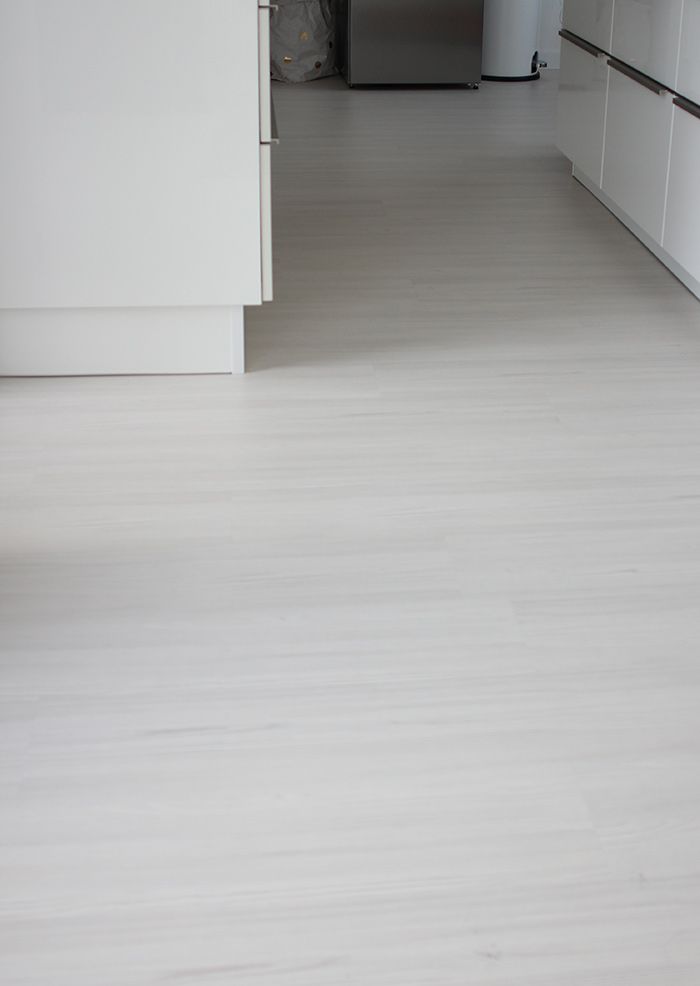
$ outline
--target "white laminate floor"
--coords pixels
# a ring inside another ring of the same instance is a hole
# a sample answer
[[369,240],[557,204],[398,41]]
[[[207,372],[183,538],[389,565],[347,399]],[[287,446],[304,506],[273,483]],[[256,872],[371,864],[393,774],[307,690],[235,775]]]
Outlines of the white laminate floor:
[[283,140],[275,161],[277,302],[249,315],[249,376],[0,381],[3,510],[0,963],[4,986],[699,986],[700,957],[700,304],[579,185],[551,144],[556,78],[464,91],[347,91],[338,80],[276,91]]

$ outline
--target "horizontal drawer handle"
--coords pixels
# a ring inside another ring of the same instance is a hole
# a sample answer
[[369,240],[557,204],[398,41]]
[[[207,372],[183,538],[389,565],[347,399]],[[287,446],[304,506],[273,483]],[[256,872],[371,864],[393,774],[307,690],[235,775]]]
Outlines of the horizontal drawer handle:
[[675,97],[673,103],[681,109],[700,120],[700,105],[694,103],[682,97]]
[[595,57],[604,52],[594,45],[584,40],[567,30],[560,30],[559,33],[560,37],[569,42],[577,46]]
[[658,95],[662,95],[669,91],[665,87],[642,73],[623,63],[615,59],[608,59],[608,65],[621,74],[622,74]]

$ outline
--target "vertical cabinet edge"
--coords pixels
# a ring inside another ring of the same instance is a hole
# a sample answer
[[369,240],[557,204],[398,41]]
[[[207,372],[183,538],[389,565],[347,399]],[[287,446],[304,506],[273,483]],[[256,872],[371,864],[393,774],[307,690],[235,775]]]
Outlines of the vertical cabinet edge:
[[271,164],[272,149],[270,144],[260,144],[260,175],[261,185],[260,192],[261,214],[261,262],[262,284],[262,302],[273,300],[272,228]]

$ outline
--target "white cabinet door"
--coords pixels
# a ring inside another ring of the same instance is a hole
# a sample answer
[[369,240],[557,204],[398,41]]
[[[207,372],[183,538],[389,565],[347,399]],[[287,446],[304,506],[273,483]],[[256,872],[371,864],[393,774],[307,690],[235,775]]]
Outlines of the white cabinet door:
[[697,280],[700,281],[700,118],[692,114],[700,111],[690,105],[688,111],[675,106],[668,192],[667,211],[663,246],[670,255]]
[[609,69],[605,57],[597,55],[595,49],[588,50],[571,41],[563,39],[562,44],[557,126],[557,146],[587,178],[600,186],[603,154],[606,100]]
[[223,306],[261,302],[258,5],[240,0],[99,0],[1,0],[0,13],[0,217],[0,308]]
[[673,106],[671,94],[658,87],[659,92],[654,91],[641,82],[629,77],[619,69],[611,68],[610,73],[602,189],[639,226],[657,242],[661,242],[663,226],[667,177],[668,173]]
[[614,0],[565,0],[564,4],[563,23],[564,28],[604,50],[610,52],[612,29]]
[[700,104],[700,0],[685,0],[681,37],[680,57],[678,79],[676,89],[683,96]]
[[676,88],[683,0],[616,0],[612,47],[612,54],[652,78],[672,88]]

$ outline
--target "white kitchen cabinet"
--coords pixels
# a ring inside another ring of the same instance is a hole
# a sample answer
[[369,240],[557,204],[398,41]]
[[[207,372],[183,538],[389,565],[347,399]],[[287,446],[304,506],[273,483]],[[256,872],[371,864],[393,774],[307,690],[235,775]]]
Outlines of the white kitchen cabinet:
[[700,104],[700,0],[685,0],[682,25],[677,91],[685,97]]
[[665,229],[663,239],[663,247],[690,276],[700,283],[700,108],[678,99],[674,109],[674,116]]
[[607,90],[609,69],[605,56],[600,55],[593,46],[563,37],[562,41],[559,100],[557,122],[557,146],[581,172],[597,185],[601,183]]
[[[565,0],[558,122],[558,146],[573,163],[575,176],[624,223],[700,298],[700,65],[700,0]],[[614,51],[610,58],[600,56],[598,49]],[[605,42],[607,27],[611,26],[612,38]]]
[[681,30],[681,22],[684,0],[615,0],[615,7],[612,46],[612,55],[672,89],[676,89],[678,73],[678,59]]
[[563,25],[565,29],[586,40],[606,52],[610,53],[613,20],[614,0],[565,0],[563,12]]
[[[271,297],[270,167],[268,139],[269,72],[261,69],[261,53],[268,44],[269,11],[241,0],[0,0],[0,129],[3,141],[0,173],[0,372],[70,372],[70,351],[76,351],[75,372],[111,372],[108,354],[114,351],[112,334],[123,329],[122,351],[113,371],[174,372],[231,368],[231,354],[242,353],[242,340],[234,335],[242,325],[243,308]],[[22,347],[35,324],[38,336],[50,342],[54,323],[56,355],[49,345]],[[169,347],[167,325],[172,324],[173,347]],[[12,352],[11,367],[2,357]]]
[[659,85],[629,77],[624,66],[611,67],[608,91],[608,103],[602,186],[603,192],[645,232],[660,244],[662,236],[673,110],[672,96]]

